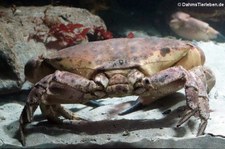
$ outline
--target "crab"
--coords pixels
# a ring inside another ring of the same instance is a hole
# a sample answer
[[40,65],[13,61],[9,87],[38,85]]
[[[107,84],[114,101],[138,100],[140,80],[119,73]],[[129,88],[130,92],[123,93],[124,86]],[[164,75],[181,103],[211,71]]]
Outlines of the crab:
[[52,53],[47,56],[40,56],[27,62],[25,69],[26,79],[35,84],[29,94],[24,108],[20,117],[20,131],[22,144],[25,145],[25,138],[24,131],[26,124],[31,122],[35,111],[39,105],[43,113],[49,121],[58,121],[60,116],[70,120],[79,120],[80,118],[71,111],[60,105],[70,103],[85,103],[91,100],[101,99],[111,97],[121,97],[133,95],[138,96],[137,102],[143,105],[147,105],[160,98],[184,88],[186,97],[187,108],[185,113],[178,123],[179,126],[188,120],[191,116],[196,115],[201,119],[197,135],[203,134],[206,127],[209,116],[209,103],[208,94],[216,82],[213,72],[207,67],[203,66],[205,60],[205,56],[202,50],[189,42],[174,39],[164,38],[117,38],[108,40],[91,42],[74,46]]

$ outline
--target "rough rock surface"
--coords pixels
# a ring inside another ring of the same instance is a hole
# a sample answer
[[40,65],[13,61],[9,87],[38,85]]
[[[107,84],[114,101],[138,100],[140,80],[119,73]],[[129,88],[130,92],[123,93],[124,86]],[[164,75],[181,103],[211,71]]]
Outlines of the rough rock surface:
[[101,18],[97,16],[92,14],[88,11],[84,9],[76,8],[64,7],[62,6],[58,7],[47,6],[43,7],[18,7],[14,12],[9,8],[0,8],[1,15],[0,20],[0,76],[0,94],[7,94],[7,93],[20,91],[21,88],[25,80],[24,73],[24,66],[27,61],[31,58],[43,54],[47,54],[46,48],[43,43],[32,40],[28,40],[29,36],[38,32],[36,31],[40,29],[43,31],[46,30],[47,32],[48,28],[43,22],[43,18],[46,17],[49,19],[45,19],[52,22],[65,22],[65,18],[72,23],[76,24],[77,23],[83,24],[85,27],[102,26],[106,28],[104,23]]

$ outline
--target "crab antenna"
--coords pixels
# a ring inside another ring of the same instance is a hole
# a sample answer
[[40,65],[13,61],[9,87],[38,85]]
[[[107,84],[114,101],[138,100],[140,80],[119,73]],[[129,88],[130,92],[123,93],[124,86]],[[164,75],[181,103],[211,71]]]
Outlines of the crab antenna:
[[126,109],[118,114],[119,115],[125,115],[136,111],[141,109],[145,107],[139,100],[136,100],[134,104],[130,107],[127,109]]

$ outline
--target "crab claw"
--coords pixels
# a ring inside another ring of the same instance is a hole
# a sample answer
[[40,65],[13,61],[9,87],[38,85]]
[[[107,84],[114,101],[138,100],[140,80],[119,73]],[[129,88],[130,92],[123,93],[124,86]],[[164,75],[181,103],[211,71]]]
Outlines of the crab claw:
[[201,122],[199,126],[197,136],[202,135],[204,132],[207,125],[207,121],[209,118],[209,112],[210,112],[209,108],[209,104],[208,93],[215,84],[215,79],[214,75],[210,69],[206,67],[200,67],[197,69],[192,69],[186,84],[185,87],[186,100],[188,108],[185,112],[184,116],[181,118],[177,125],[177,127],[178,127],[188,120],[191,116],[196,115],[201,119]]

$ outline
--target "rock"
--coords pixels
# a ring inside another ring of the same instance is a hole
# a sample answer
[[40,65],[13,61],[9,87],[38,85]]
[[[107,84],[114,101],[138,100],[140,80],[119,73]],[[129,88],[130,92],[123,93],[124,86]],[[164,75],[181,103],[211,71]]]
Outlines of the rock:
[[86,27],[92,28],[94,27],[101,26],[105,29],[107,29],[102,19],[92,14],[88,11],[84,9],[76,8],[65,7],[61,6],[59,7],[47,6],[42,7],[19,7],[12,10],[9,8],[1,8],[0,21],[0,71],[1,69],[0,78],[0,94],[5,94],[20,91],[22,86],[25,81],[24,70],[24,65],[30,58],[35,57],[42,54],[46,54],[52,50],[47,50],[43,42],[37,42],[29,38],[31,34],[32,35],[37,34],[37,32],[41,30],[46,35],[49,29],[48,27],[49,23],[61,23],[70,22],[75,24],[77,23],[82,24]]
[[[45,47],[44,45],[40,43],[36,43],[33,41],[27,42],[23,35],[25,29],[21,28],[17,23],[11,24],[9,24],[5,22],[1,22],[0,25],[0,69],[2,70],[0,76],[0,94],[7,94],[7,93],[19,91],[23,84],[25,80],[24,71],[24,66],[27,61],[34,56],[35,56],[46,53]],[[17,31],[14,30],[17,25]]]

